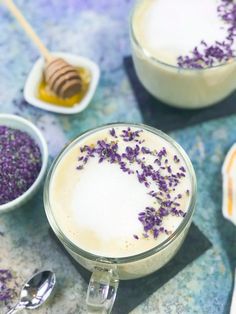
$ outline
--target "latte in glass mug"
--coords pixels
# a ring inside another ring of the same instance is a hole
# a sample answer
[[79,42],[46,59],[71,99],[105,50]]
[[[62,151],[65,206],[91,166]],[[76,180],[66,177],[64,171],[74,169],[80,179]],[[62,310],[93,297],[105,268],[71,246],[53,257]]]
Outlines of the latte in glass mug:
[[183,149],[167,135],[151,127],[143,125],[120,123],[105,125],[82,134],[65,148],[54,162],[48,174],[44,190],[44,201],[47,218],[56,235],[73,258],[84,267],[93,273],[89,284],[86,302],[88,311],[103,311],[110,313],[115,299],[119,280],[134,279],[150,274],[165,265],[177,252],[186,236],[191,223],[196,201],[196,180],[194,170],[190,161]]
[[128,127],[118,126],[113,128],[107,128],[90,135],[79,142],[65,154],[55,169],[51,182],[49,192],[53,215],[65,236],[77,246],[86,251],[96,255],[115,258],[120,257],[126,257],[139,254],[149,250],[160,244],[170,236],[176,230],[183,220],[188,210],[192,193],[191,178],[184,159],[173,146],[164,139],[146,130],[135,127]]
[[211,105],[223,99],[235,90],[236,84],[236,67],[235,58],[236,44],[235,40],[236,28],[235,19],[236,3],[232,1],[218,0],[139,0],[134,8],[130,24],[131,42],[133,59],[137,75],[143,85],[152,95],[166,103],[177,107],[193,109]]

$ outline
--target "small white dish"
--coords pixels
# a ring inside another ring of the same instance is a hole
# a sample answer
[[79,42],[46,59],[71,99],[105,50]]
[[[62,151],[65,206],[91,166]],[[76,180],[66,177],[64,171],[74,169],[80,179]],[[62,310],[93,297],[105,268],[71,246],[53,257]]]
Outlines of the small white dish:
[[50,103],[40,100],[37,96],[39,83],[41,82],[44,68],[44,59],[40,58],[37,60],[27,78],[24,89],[24,97],[27,102],[36,107],[49,111],[57,113],[66,114],[74,114],[78,113],[82,111],[87,107],[91,100],[95,92],[99,79],[100,75],[100,71],[98,65],[89,59],[71,54],[67,53],[61,53],[52,53],[52,55],[63,58],[65,60],[69,63],[74,66],[79,66],[87,68],[91,74],[91,81],[87,92],[83,99],[72,107],[65,107],[54,105]]
[[40,130],[36,127],[29,121],[25,119],[15,115],[7,114],[0,114],[0,125],[8,126],[9,127],[23,131],[29,134],[35,141],[38,145],[40,149],[42,157],[42,166],[37,178],[27,191],[25,191],[22,195],[15,199],[5,204],[0,205],[0,213],[4,213],[15,209],[21,206],[31,198],[35,193],[38,189],[44,177],[47,168],[48,156],[48,150],[46,142]]

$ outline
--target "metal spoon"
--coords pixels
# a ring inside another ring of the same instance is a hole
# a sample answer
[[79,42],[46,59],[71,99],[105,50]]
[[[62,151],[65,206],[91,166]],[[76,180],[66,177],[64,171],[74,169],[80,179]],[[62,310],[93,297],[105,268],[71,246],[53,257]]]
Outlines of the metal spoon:
[[35,274],[31,277],[27,283],[23,286],[20,297],[20,301],[9,311],[5,314],[14,314],[24,309],[35,309],[42,305],[48,298],[50,295],[54,287],[56,282],[56,278],[55,274],[51,271],[43,271]]

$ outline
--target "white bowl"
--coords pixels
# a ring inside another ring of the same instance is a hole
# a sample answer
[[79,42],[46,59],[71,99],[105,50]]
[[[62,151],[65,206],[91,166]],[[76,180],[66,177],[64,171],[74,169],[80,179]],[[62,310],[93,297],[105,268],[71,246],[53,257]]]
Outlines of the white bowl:
[[59,106],[40,100],[37,96],[39,83],[41,82],[43,74],[44,66],[44,59],[40,58],[37,60],[27,78],[24,89],[24,97],[27,102],[34,106],[48,111],[65,114],[73,114],[78,113],[82,111],[87,107],[91,100],[95,92],[99,79],[100,75],[100,71],[98,65],[92,61],[86,58],[67,53],[52,53],[52,55],[62,58],[72,65],[77,67],[79,66],[87,68],[91,74],[91,81],[87,92],[83,99],[72,107],[67,107]]
[[37,127],[35,127],[32,123],[27,120],[22,118],[15,115],[5,114],[0,114],[0,125],[4,125],[9,127],[23,131],[29,134],[35,141],[38,145],[40,149],[42,157],[42,166],[37,178],[27,191],[25,191],[22,195],[15,199],[7,203],[0,206],[0,213],[4,213],[10,211],[19,207],[29,200],[32,197],[39,187],[42,181],[45,174],[47,168],[48,156],[48,150],[46,142],[42,134]]

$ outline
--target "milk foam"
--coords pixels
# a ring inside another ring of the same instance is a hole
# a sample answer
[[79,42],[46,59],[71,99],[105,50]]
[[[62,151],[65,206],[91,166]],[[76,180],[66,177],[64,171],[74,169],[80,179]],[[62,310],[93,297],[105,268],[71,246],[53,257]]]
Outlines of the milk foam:
[[[153,205],[153,201],[147,193],[148,189],[138,181],[136,176],[122,172],[117,164],[111,164],[107,162],[99,163],[96,158],[91,158],[82,171],[76,169],[81,146],[95,144],[98,139],[111,139],[108,129],[98,132],[77,143],[62,159],[59,163],[53,176],[50,187],[50,203],[52,207],[53,214],[58,224],[67,237],[78,246],[83,249],[97,255],[113,257],[129,256],[140,253],[152,248],[166,239],[168,235],[162,234],[155,240],[152,236],[147,239],[142,237],[143,227],[138,218],[138,214],[147,206]],[[147,131],[143,131],[141,136],[145,141],[145,145],[151,149],[161,150],[164,146],[168,152],[169,160],[172,160],[171,165],[174,171],[180,166],[173,161],[173,155],[178,155],[183,166],[185,163],[176,151],[176,149],[163,139]],[[176,189],[175,194],[184,193],[180,201],[182,210],[187,212],[190,197],[186,195],[186,189],[191,190],[191,184],[188,172],[181,184]],[[169,215],[164,221],[164,227],[172,232],[176,230],[183,218]],[[127,146],[127,142],[118,140],[119,146],[121,152]],[[116,131],[118,134],[122,128],[117,126]],[[140,239],[136,240],[133,235],[138,235]],[[134,171],[136,166],[133,166]]]
[[223,41],[227,35],[227,27],[217,13],[217,7],[220,1],[214,0],[143,0],[136,10],[133,21],[133,26],[136,38],[143,48],[144,48],[154,57],[163,62],[170,64],[177,65],[177,59],[179,56],[188,55],[203,40],[210,45],[217,41]]

